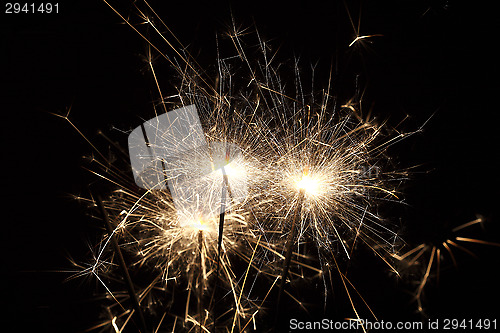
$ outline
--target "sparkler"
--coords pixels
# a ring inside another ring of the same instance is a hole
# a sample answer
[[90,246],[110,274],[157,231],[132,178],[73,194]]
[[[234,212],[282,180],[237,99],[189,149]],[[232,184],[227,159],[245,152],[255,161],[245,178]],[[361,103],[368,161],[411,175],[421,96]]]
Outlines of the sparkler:
[[[215,298],[215,302],[217,302],[216,298],[219,280],[220,261],[222,248],[223,236],[223,230],[225,215],[226,191],[226,189],[229,190],[229,184],[228,177],[225,171],[225,167],[222,165],[221,169],[223,177],[223,187],[222,191],[221,204],[219,224],[219,228],[218,243],[217,253],[216,276],[216,280],[212,296],[211,303]],[[218,314],[216,306],[214,304],[213,311],[214,314],[213,319],[213,326],[214,332],[217,325],[217,314]],[[226,154],[226,160],[228,160],[229,151],[227,149]]]
[[[203,293],[205,288],[204,283],[204,279],[203,279],[200,274],[197,279],[198,291],[198,304],[199,326],[199,332],[202,332],[204,312],[203,303]],[[199,255],[200,260],[199,265],[199,267],[203,267],[204,265],[203,250],[203,230],[199,230],[198,233]]]
[[[155,302],[155,292],[159,290],[164,298],[183,288],[188,289],[183,315],[174,314],[173,330],[178,329],[177,320],[184,321],[184,328],[214,332],[222,326],[228,331],[243,331],[252,324],[255,328],[255,316],[264,309],[266,300],[280,278],[276,304],[278,314],[287,279],[305,275],[295,273],[293,265],[312,271],[324,282],[326,295],[326,277],[336,268],[348,295],[355,314],[359,316],[349,293],[349,285],[355,289],[340,266],[338,258],[351,259],[359,242],[372,250],[394,273],[399,274],[390,259],[403,260],[418,251],[417,258],[428,248],[424,244],[402,256],[394,249],[399,236],[377,213],[377,203],[399,201],[398,185],[407,178],[407,170],[393,170],[385,156],[387,148],[415,133],[392,133],[383,125],[377,125],[360,112],[361,98],[342,105],[332,95],[330,86],[320,94],[303,92],[297,63],[294,69],[296,92],[289,93],[268,53],[268,44],[258,37],[259,51],[263,64],[255,67],[242,43],[243,32],[234,27],[229,36],[239,56],[218,59],[218,73],[214,84],[205,78],[190,55],[179,51],[162,31],[170,31],[148,4],[144,3],[151,15],[137,8],[141,21],[175,53],[182,65],[166,56],[160,46],[111,6],[118,15],[149,44],[150,49],[164,57],[181,77],[175,94],[168,97],[162,92],[150,53],[147,61],[161,98],[155,106],[155,115],[160,118],[169,112],[194,106],[199,109],[202,149],[185,154],[173,161],[166,158],[153,165],[154,180],[143,191],[137,189],[130,177],[117,167],[95,160],[106,173],[91,171],[119,187],[105,204],[98,200],[117,254],[121,253],[118,238],[124,250],[134,261],[130,269],[151,269],[155,276],[138,292],[128,288],[136,313],[161,311],[162,315],[156,330],[160,329],[165,317],[172,314],[161,301]],[[200,186],[196,186],[196,209],[176,199],[174,184],[182,184],[182,179],[175,179],[174,173],[193,176],[186,180],[200,179]],[[150,140],[159,127],[143,125],[144,150],[165,149],[171,142]],[[263,296],[247,297],[245,289],[253,278],[252,285],[263,279],[272,283]],[[236,75],[230,69],[234,60],[248,69],[247,80],[240,88],[231,79]],[[440,249],[433,247],[425,276],[416,292],[419,300],[434,260],[440,261]],[[117,332],[123,328],[132,314],[125,311],[115,315],[110,322]],[[305,250],[306,240],[314,245],[320,267],[305,262],[312,250]],[[106,264],[102,250],[92,268]],[[233,263],[238,260],[245,263],[241,273]],[[362,36],[358,34],[352,45],[374,35]],[[220,299],[216,293],[223,287],[227,293]],[[210,301],[206,303],[205,294],[213,287]],[[128,286],[134,288],[130,276],[125,273]],[[192,292],[196,294],[196,306],[191,306]],[[478,241],[461,237],[459,241]],[[100,281],[98,270],[91,269]],[[281,270],[274,266],[282,260]],[[105,285],[115,300],[117,296]],[[118,258],[120,265],[124,266],[124,260]]]
[[[136,263],[129,267],[133,269],[145,269],[152,264],[162,270],[145,289],[139,292],[139,298],[143,299],[159,287],[163,290],[170,285],[173,289],[179,283],[178,279],[187,279],[186,285],[196,293],[196,307],[197,317],[192,317],[189,313],[191,295],[187,297],[185,318],[203,330],[206,329],[206,319],[203,298],[207,288],[206,284],[216,267],[218,228],[215,218],[206,221],[199,220],[180,226],[177,220],[177,215],[168,201],[168,197],[160,193],[148,199],[143,198],[133,212],[124,212],[120,207],[129,207],[130,200],[135,201],[137,197],[129,197],[130,193],[118,191],[112,201],[108,202],[108,207],[112,212],[122,210],[120,226],[114,228],[114,233],[129,239],[125,242],[129,249],[138,248]],[[244,214],[230,212],[226,216],[226,230],[224,234],[223,249],[221,253],[220,264],[223,273],[220,277],[234,293],[235,299],[239,294],[239,289],[233,280],[234,276],[228,259],[227,252],[239,251],[236,238],[245,228]],[[148,304],[146,308],[152,308],[154,304]]]
[[[297,220],[301,213],[301,209],[305,195],[306,189],[311,187],[310,181],[302,179],[297,184],[299,190],[299,194],[298,205],[295,212],[291,225],[291,230],[290,230],[285,249],[286,253],[283,265],[281,276],[281,282],[278,294],[276,305],[277,313],[279,312],[280,306],[280,302],[282,294],[286,281],[292,256],[293,247],[295,243],[296,233],[296,228]],[[306,176],[304,174],[304,179]]]
[[[199,196],[213,199],[222,198],[218,225],[212,217],[205,221],[172,201],[170,195],[162,193],[162,179],[153,181],[152,186],[145,194],[137,195],[126,188],[118,191],[119,198],[111,200],[110,210],[121,213],[114,232],[139,251],[137,263],[139,267],[157,262],[162,271],[161,279],[157,278],[140,294],[143,299],[160,279],[168,284],[172,276],[170,269],[184,265],[188,284],[197,294],[197,319],[189,315],[189,294],[186,305],[185,320],[192,321],[201,329],[206,329],[203,301],[203,295],[209,278],[215,270],[217,276],[221,265],[225,282],[233,294],[235,310],[230,330],[240,325],[237,318],[244,317],[246,312],[242,305],[243,288],[238,286],[228,258],[228,251],[233,252],[248,262],[244,280],[248,278],[249,269],[254,266],[254,254],[281,248],[284,252],[278,300],[283,292],[292,260],[294,244],[307,232],[319,247],[330,248],[337,240],[349,257],[347,247],[338,230],[344,224],[351,231],[355,230],[352,217],[367,210],[360,208],[353,197],[366,195],[370,188],[380,189],[385,195],[393,192],[375,185],[364,186],[361,182],[361,167],[366,161],[367,149],[381,131],[362,121],[358,124],[349,116],[338,123],[328,116],[330,99],[326,94],[320,106],[300,106],[299,98],[303,100],[305,96],[287,97],[280,87],[279,77],[272,73],[263,73],[263,78],[253,76],[258,92],[256,99],[244,95],[240,102],[221,90],[208,99],[191,74],[185,73],[186,83],[180,87],[180,98],[200,106],[202,122],[206,122],[208,144],[214,172],[206,176]],[[203,174],[207,159],[203,152],[188,159],[177,159],[175,164],[165,160],[161,167],[168,176],[175,167],[185,174]],[[219,147],[213,142],[235,142],[241,149],[230,164],[224,161],[220,168],[216,156],[221,156]],[[292,211],[287,242],[283,247],[273,235],[279,235]],[[241,181],[248,183],[248,192],[240,202],[234,201],[234,197],[243,197],[237,190]],[[242,246],[234,237],[239,237],[250,246],[253,255],[249,256],[241,252]],[[232,37],[242,59],[247,59],[236,32]],[[226,187],[231,197],[231,213],[226,213]],[[271,111],[277,116],[277,122],[273,127],[266,119]],[[256,257],[261,267],[269,266],[268,270],[272,272],[272,261],[265,262]],[[217,101],[214,112],[206,112],[211,106],[210,99]],[[221,87],[226,85],[222,71],[219,82]],[[163,143],[150,141],[153,147],[162,147]],[[259,242],[257,235],[263,235],[268,241]],[[375,178],[363,180],[367,183],[381,181]],[[237,106],[232,108],[225,106],[228,100]],[[233,117],[226,116],[230,109]],[[220,60],[221,67],[227,60]]]
[[118,257],[119,264],[126,281],[128,292],[134,308],[139,317],[140,324],[143,332],[147,332],[146,324],[135,290],[134,286],[129,273],[124,259],[118,243],[113,235],[114,233],[106,210],[101,198],[98,195],[97,201],[103,217],[108,235],[111,240],[114,249]]

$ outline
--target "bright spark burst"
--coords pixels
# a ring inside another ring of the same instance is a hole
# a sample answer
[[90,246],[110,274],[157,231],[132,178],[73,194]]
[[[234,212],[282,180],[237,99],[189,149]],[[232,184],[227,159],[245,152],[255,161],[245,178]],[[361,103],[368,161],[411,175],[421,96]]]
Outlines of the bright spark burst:
[[326,192],[324,188],[319,185],[326,182],[317,175],[310,175],[308,171],[308,167],[306,166],[302,175],[298,177],[293,177],[291,181],[298,190],[305,190],[306,195],[317,196],[325,193]]

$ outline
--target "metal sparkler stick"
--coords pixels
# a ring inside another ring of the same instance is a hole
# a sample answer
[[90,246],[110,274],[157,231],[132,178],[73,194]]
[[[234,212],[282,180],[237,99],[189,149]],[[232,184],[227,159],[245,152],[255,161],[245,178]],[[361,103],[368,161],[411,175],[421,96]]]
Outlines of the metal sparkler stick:
[[200,264],[199,266],[200,270],[198,278],[198,302],[199,326],[199,332],[201,333],[202,331],[203,310],[203,300],[202,302],[204,286],[203,283],[203,271],[202,273],[203,267],[203,230],[200,230],[198,234],[199,254]]
[[[231,195],[229,186],[228,177],[223,166],[221,169],[223,176],[223,183],[221,199],[221,204],[219,224],[218,245],[218,250],[216,272],[216,281],[214,286],[214,290],[212,294],[212,298],[210,303],[215,300],[213,311],[213,327],[215,333],[217,317],[216,304],[217,291],[219,282],[219,273],[221,257],[223,236],[224,222],[225,217],[226,201],[226,188],[229,193],[230,197]],[[228,152],[225,153],[228,155]]]
[[276,306],[276,319],[277,321],[279,311],[280,301],[284,288],[289,270],[294,245],[297,231],[296,225],[298,219],[301,214],[302,207],[305,196],[305,190],[303,187],[299,192],[298,204],[295,210],[294,216],[292,220],[291,229],[288,236],[286,246],[285,260],[283,264],[281,278],[281,282],[279,290],[278,295]]
[[218,247],[217,270],[217,274],[218,274],[220,263],[220,259],[222,247],[223,235],[224,221],[225,217],[226,201],[226,188],[229,189],[228,178],[228,177],[223,166],[221,169],[222,170],[223,178],[223,183],[221,199],[221,204],[220,215],[219,226],[218,243]]
[[[219,224],[218,247],[217,271],[217,277],[219,272],[220,260],[221,250],[223,237],[223,233],[225,213],[226,205],[226,188],[228,192],[231,197],[231,194],[229,186],[228,177],[224,167],[222,165],[221,170],[223,177],[223,182],[221,200],[220,219]],[[227,163],[229,160],[230,150],[230,146],[226,146],[226,154],[225,158]]]
[[118,258],[120,268],[121,268],[123,276],[125,280],[129,296],[131,298],[132,304],[139,318],[140,325],[142,329],[142,332],[146,333],[148,332],[146,324],[133,283],[130,276],[128,269],[116,238],[114,235],[113,229],[106,210],[101,197],[98,194],[97,198],[97,202],[102,214],[107,232],[115,252]]

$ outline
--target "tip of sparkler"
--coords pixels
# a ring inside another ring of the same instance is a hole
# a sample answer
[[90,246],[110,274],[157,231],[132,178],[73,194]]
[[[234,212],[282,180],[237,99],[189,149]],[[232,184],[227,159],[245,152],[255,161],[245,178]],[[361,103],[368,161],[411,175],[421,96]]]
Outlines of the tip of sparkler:
[[205,217],[197,216],[199,217],[195,217],[188,219],[180,220],[179,223],[186,231],[205,231],[209,232],[213,230],[214,230],[214,226],[213,222],[209,219],[203,218]]
[[303,190],[308,193],[313,194],[317,193],[319,184],[317,180],[309,174],[309,170],[306,166],[306,168],[304,168],[303,174],[300,178],[296,180],[295,185],[297,189],[302,190]]

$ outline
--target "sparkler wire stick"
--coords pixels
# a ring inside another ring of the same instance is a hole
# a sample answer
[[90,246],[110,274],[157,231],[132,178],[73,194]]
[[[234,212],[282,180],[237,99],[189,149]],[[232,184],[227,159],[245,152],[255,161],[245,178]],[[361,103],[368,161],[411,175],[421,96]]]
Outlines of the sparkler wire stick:
[[126,282],[127,289],[132,302],[132,304],[136,312],[139,317],[140,324],[142,328],[142,332],[146,333],[148,332],[145,320],[142,312],[140,306],[138,298],[126,264],[118,243],[116,237],[113,237],[114,235],[113,229],[107,212],[103,203],[102,199],[98,194],[97,198],[97,202],[102,214],[105,224],[108,235],[111,239],[111,243],[118,258],[119,264]]
[[223,233],[225,214],[226,202],[225,204],[226,198],[226,190],[229,186],[228,181],[228,177],[225,171],[224,166],[220,169],[222,170],[223,178],[223,183],[221,199],[221,203],[220,216],[219,225],[218,244],[218,248],[217,269],[217,274],[220,263],[220,258],[221,254],[223,237]]
[[198,280],[198,303],[199,325],[199,331],[200,333],[204,330],[202,328],[203,322],[202,324],[203,314],[203,305],[202,301],[204,285],[203,287],[203,280],[204,280],[202,276],[203,264],[203,232],[201,229],[198,234],[199,253],[200,265],[200,270]]
[[[228,176],[225,170],[225,166],[221,166],[221,170],[223,177],[223,182],[221,198],[221,203],[219,225],[218,235],[217,256],[216,275],[216,279],[210,303],[211,306],[214,300],[213,311],[213,328],[215,333],[217,317],[218,314],[216,310],[217,295],[217,291],[219,282],[219,273],[221,257],[223,237],[224,222],[225,218],[226,202],[226,191],[228,191],[231,198],[232,196],[231,191],[229,185]],[[225,158],[227,163],[229,161],[230,147],[226,145],[226,154]]]
[[218,245],[216,273],[216,279],[212,296],[211,302],[214,301],[213,310],[214,317],[213,320],[213,328],[215,333],[217,317],[218,314],[216,310],[217,295],[217,291],[219,282],[219,272],[221,257],[223,235],[224,221],[225,217],[226,187],[229,191],[229,186],[228,177],[223,166],[221,169],[223,177],[223,183],[221,199],[221,204],[219,224]]
[[297,220],[301,214],[301,210],[305,196],[305,188],[301,188],[299,194],[298,205],[295,211],[294,216],[292,220],[291,229],[288,236],[286,245],[285,249],[286,249],[285,259],[282,270],[281,277],[281,282],[279,290],[278,295],[276,306],[276,322],[277,320],[279,311],[280,301],[284,288],[289,270],[291,259],[293,252],[293,245],[295,244],[295,240],[297,231],[296,224],[297,224]]

